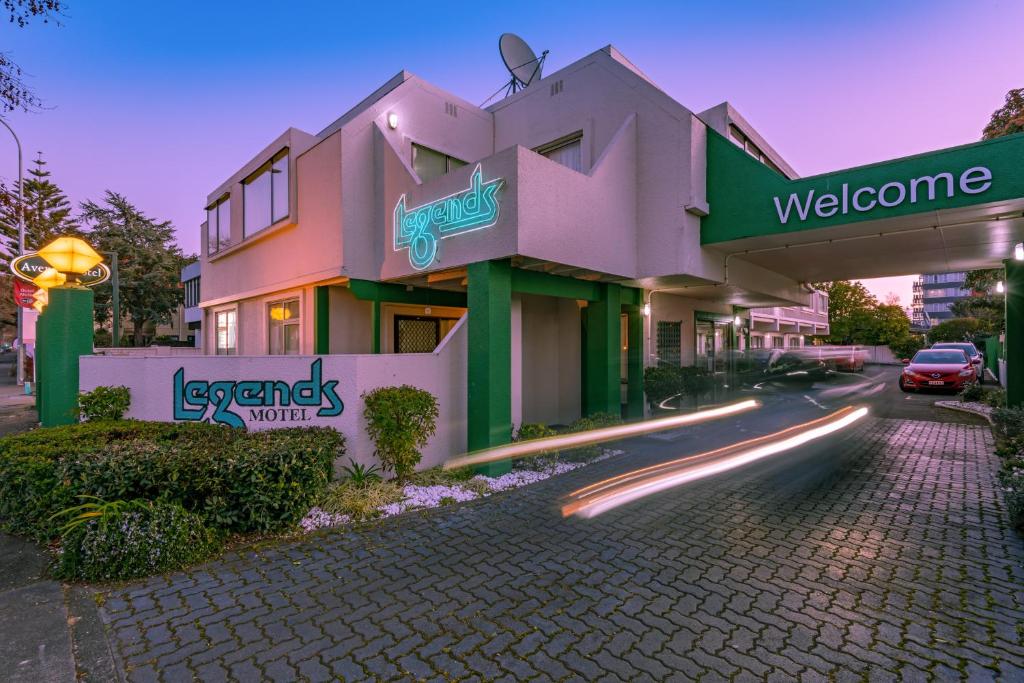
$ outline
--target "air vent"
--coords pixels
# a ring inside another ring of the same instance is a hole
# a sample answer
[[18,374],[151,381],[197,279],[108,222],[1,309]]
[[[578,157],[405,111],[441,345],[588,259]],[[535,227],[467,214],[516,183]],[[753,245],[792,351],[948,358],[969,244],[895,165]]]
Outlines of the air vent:
[[563,82],[561,79],[551,84],[550,89],[550,95],[553,96],[562,92],[563,90]]
[[445,102],[445,108],[446,114],[451,116],[457,118],[458,114],[458,107],[456,104],[449,102]]

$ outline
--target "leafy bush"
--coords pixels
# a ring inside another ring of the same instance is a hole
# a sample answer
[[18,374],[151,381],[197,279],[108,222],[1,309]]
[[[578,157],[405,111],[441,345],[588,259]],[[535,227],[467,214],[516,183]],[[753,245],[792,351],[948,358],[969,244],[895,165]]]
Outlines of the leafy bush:
[[220,541],[216,534],[205,526],[201,517],[187,511],[178,504],[161,502],[149,504],[119,501],[105,505],[102,513],[70,528],[65,536],[55,574],[62,578],[95,581],[131,579],[174,570],[204,560],[219,549]]
[[643,382],[644,390],[648,403],[653,407],[672,397],[682,394],[684,390],[681,372],[679,366],[663,365],[646,367],[644,371]]
[[960,394],[960,398],[961,402],[979,402],[984,396],[985,392],[982,386],[978,383],[973,383],[964,387]]
[[995,408],[992,413],[992,417],[997,435],[1001,438],[1006,439],[1012,439],[1017,437],[1024,436],[1024,409],[1018,408]]
[[355,486],[347,482],[341,482],[330,487],[319,507],[328,513],[348,515],[355,521],[377,518],[381,506],[399,502],[406,497],[402,489],[395,481],[385,481],[381,480],[361,487]]
[[[578,419],[569,426],[567,432],[572,433],[583,432],[621,424],[623,420],[618,416],[607,413],[595,413],[595,414]],[[574,462],[578,462],[591,460],[601,455],[604,448],[598,444],[593,444],[561,453],[562,459]]]
[[923,348],[925,344],[924,339],[921,335],[907,334],[891,340],[886,344],[897,359],[907,359],[912,358],[917,351]]
[[1000,388],[996,388],[985,392],[982,398],[983,402],[993,408],[1001,408],[1006,406],[1006,391]]
[[54,514],[73,505],[78,496],[91,495],[107,500],[158,499],[176,503],[201,516],[211,527],[233,531],[267,531],[286,527],[297,522],[325,491],[333,469],[333,461],[344,454],[344,437],[332,429],[306,428],[248,432],[223,426],[198,423],[159,423],[127,420],[96,422],[42,429],[0,439],[0,528],[44,539],[54,537],[59,529]]
[[438,416],[437,400],[428,392],[409,385],[403,385],[398,387],[383,387],[375,389],[362,395],[365,406],[363,413],[367,423],[367,430],[376,447],[375,453],[386,471],[393,471],[400,482],[405,480],[414,470],[421,458],[420,450],[436,430],[436,420]]
[[368,467],[356,462],[350,458],[348,466],[342,466],[342,470],[346,475],[348,483],[356,487],[363,487],[371,483],[382,480],[378,472],[380,468],[374,464]]
[[130,389],[125,386],[100,386],[89,392],[80,392],[78,400],[78,414],[86,422],[102,420],[121,420],[130,406]]
[[1024,461],[1017,459],[1005,464],[999,475],[999,480],[1004,490],[1010,522],[1017,530],[1024,530]]

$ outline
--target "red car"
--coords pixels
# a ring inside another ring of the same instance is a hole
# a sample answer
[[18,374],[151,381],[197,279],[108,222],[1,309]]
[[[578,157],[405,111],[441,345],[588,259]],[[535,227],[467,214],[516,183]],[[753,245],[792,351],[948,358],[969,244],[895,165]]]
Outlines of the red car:
[[955,349],[928,349],[918,351],[912,360],[903,360],[906,366],[900,374],[899,383],[900,389],[905,392],[915,391],[923,389],[938,389],[959,392],[966,386],[977,381],[976,370],[963,350]]

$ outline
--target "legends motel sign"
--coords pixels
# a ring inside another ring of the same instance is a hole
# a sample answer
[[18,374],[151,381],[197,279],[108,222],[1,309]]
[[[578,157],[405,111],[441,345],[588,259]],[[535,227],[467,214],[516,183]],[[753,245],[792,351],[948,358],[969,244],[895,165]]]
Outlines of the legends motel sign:
[[838,215],[848,215],[851,211],[859,213],[869,212],[877,208],[894,208],[907,203],[915,205],[921,202],[933,202],[939,199],[953,199],[958,191],[965,195],[979,195],[991,189],[993,176],[990,169],[984,166],[975,166],[965,170],[957,176],[948,171],[913,178],[906,182],[897,180],[885,183],[878,187],[862,186],[851,191],[849,183],[842,183],[839,193],[823,193],[816,195],[815,189],[808,189],[802,196],[793,192],[783,202],[778,195],[773,197],[775,208],[781,224],[786,224],[792,219],[803,222],[812,214],[818,218],[825,219]]
[[504,183],[502,177],[483,182],[481,166],[478,164],[471,175],[469,187],[442,198],[411,208],[406,208],[406,194],[401,195],[395,207],[393,220],[394,250],[408,249],[409,262],[415,270],[422,270],[430,266],[437,258],[438,240],[496,225],[500,210],[497,194]]

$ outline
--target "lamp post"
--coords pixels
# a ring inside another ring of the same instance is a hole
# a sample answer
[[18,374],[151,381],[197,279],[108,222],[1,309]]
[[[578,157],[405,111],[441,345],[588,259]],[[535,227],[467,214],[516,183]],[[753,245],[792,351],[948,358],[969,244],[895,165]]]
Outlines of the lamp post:
[[[16,143],[18,160],[18,206],[17,210],[18,220],[18,256],[25,254],[25,241],[23,195],[23,168],[22,149],[19,138],[14,131],[4,119],[0,118],[0,123],[10,132]],[[25,352],[24,347],[24,333],[23,310],[22,306],[17,306],[17,338],[18,342],[17,365],[17,385],[24,385],[25,378],[24,367]]]
[[60,237],[39,250],[38,254],[52,266],[37,277],[37,284],[48,287],[48,304],[39,319],[39,340],[37,356],[40,374],[38,382],[41,400],[40,421],[46,427],[76,422],[75,410],[78,394],[80,356],[93,354],[93,292],[80,284],[80,277],[102,262],[102,257],[81,239],[73,237]]

